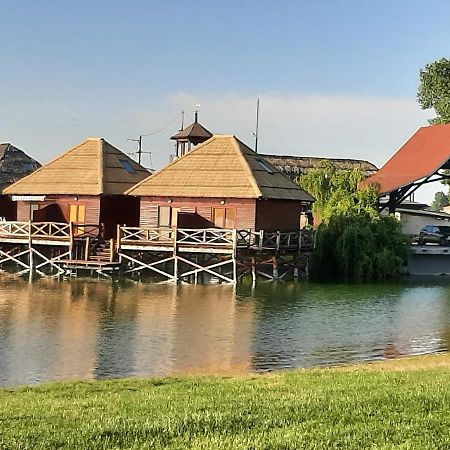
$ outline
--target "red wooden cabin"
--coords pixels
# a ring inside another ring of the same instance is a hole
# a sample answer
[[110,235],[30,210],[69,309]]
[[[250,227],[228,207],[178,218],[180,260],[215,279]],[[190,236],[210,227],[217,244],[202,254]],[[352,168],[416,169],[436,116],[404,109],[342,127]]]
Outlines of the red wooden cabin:
[[274,231],[294,231],[300,229],[300,216],[309,209],[314,198],[233,135],[215,135],[127,191],[127,195],[140,198],[140,226],[157,227],[202,228],[214,227]]
[[148,176],[149,172],[125,154],[101,138],[90,138],[56,158],[36,171],[5,189],[3,193],[11,195],[17,203],[17,221],[58,222],[72,222],[78,225],[91,225],[104,226],[104,236],[107,238],[115,236],[117,224],[137,225],[139,221],[139,202],[135,198],[123,195],[125,191]]

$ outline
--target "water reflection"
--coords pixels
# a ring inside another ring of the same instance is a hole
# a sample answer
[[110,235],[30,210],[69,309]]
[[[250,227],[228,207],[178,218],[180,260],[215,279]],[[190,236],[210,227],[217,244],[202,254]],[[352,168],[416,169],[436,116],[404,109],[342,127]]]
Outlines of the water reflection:
[[0,385],[33,383],[45,380],[81,378],[85,379],[182,373],[232,373],[350,362],[442,350],[447,348],[450,334],[450,286],[443,284],[408,283],[387,285],[367,285],[261,284],[255,289],[221,285],[207,286],[131,283],[127,284],[80,280],[62,281],[44,279],[31,283],[3,273],[0,277]]

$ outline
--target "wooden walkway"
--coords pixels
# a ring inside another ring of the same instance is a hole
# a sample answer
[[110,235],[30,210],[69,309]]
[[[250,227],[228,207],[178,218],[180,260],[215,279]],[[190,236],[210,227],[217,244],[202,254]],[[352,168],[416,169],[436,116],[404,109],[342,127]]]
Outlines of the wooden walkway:
[[6,264],[15,264],[25,271],[36,271],[42,275],[47,270],[61,275],[71,271],[92,271],[107,276],[112,273],[119,273],[130,276],[140,275],[145,272],[169,281],[206,282],[210,279],[217,279],[223,282],[235,283],[246,274],[250,274],[254,279],[258,273],[268,279],[281,280],[290,272],[296,277],[305,269],[304,259],[309,256],[313,248],[313,233],[309,231],[275,232],[215,228],[199,229],[135,227],[118,226],[116,239],[105,241],[101,238],[101,227],[94,225],[79,225],[51,222],[0,222],[0,267]]

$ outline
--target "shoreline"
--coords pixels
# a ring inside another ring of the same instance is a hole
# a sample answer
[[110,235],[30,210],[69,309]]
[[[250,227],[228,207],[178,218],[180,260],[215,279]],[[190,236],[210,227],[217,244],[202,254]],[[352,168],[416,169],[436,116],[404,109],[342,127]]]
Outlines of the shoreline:
[[225,376],[195,376],[95,381],[68,381],[0,390],[0,448],[17,449],[109,449],[113,448],[140,449],[272,449],[329,449],[392,448],[425,449],[450,448],[450,353],[442,353],[330,368],[313,368],[282,371],[259,375]]

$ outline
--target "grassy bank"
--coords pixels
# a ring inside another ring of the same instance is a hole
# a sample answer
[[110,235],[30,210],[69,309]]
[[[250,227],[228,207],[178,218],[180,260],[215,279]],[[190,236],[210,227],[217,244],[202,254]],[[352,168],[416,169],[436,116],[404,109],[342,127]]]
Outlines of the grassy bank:
[[450,359],[448,355],[436,355],[347,368],[302,370],[264,376],[222,377],[196,377],[51,384],[38,387],[0,390],[0,449],[154,449],[162,448],[225,449],[359,449],[368,448],[439,449],[450,448]]

